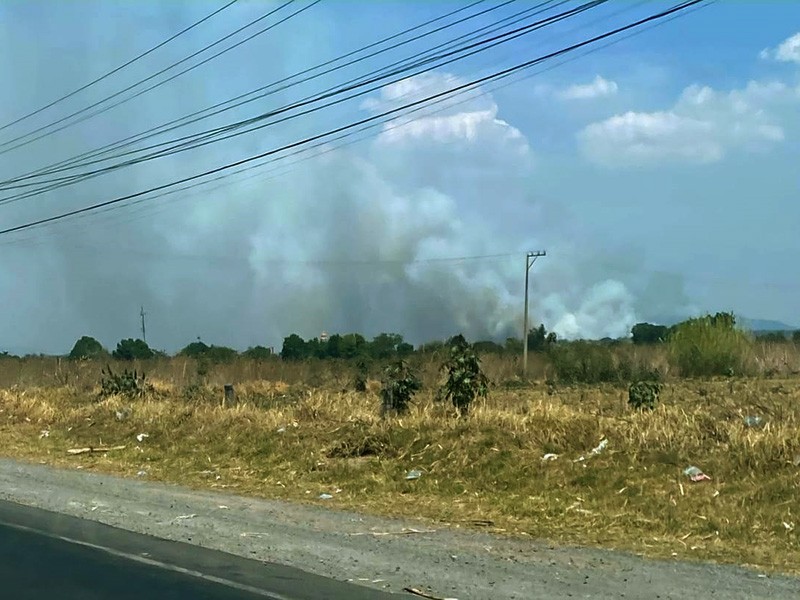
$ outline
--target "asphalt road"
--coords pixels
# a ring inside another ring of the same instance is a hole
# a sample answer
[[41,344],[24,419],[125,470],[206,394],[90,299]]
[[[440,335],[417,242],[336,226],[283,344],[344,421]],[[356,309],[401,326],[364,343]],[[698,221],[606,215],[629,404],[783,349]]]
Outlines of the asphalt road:
[[19,600],[109,600],[177,599],[213,600],[387,600],[395,595],[317,576],[290,567],[246,559],[225,553],[126,531],[98,523],[12,503],[0,501],[0,585],[3,597]]

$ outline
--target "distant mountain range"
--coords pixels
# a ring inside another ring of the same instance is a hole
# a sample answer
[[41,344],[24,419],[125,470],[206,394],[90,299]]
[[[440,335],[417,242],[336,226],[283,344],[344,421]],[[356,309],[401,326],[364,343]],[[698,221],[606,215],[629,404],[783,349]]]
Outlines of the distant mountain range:
[[[736,315],[736,321],[738,325],[744,329],[756,332],[783,331],[791,331],[800,330],[800,327],[787,324],[781,321],[764,319],[753,319]],[[669,326],[676,324],[692,317],[689,315],[682,316],[670,315],[663,315],[649,320],[654,323]]]

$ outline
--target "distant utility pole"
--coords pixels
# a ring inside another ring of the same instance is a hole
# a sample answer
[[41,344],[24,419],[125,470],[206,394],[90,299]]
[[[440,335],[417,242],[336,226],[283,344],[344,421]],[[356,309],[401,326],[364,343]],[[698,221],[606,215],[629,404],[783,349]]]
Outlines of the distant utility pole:
[[143,308],[143,306],[142,305],[140,309],[141,323],[142,339],[146,344],[146,333],[145,316],[146,314]]
[[528,301],[529,279],[529,272],[536,258],[546,256],[546,251],[531,251],[527,252],[526,257],[525,288],[523,328],[524,326],[523,343],[523,378],[527,377],[528,342]]

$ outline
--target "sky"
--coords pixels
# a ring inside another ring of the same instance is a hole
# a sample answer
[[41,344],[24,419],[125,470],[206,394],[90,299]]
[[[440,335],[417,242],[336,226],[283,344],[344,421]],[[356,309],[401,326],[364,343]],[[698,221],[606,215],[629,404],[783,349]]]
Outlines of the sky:
[[[613,0],[466,57],[380,79],[333,105],[298,115],[320,103],[287,109],[261,129],[20,199],[7,181],[265,86],[269,95],[124,150],[171,140],[285,107],[462,36],[505,25],[494,36],[582,5],[578,2],[437,2],[240,0],[139,60],[45,110],[10,124],[111,71],[225,5],[216,1],[10,1],[0,5],[0,187],[0,230],[164,185],[373,117],[372,127],[345,138],[330,137],[266,157],[276,161],[196,187],[166,195],[142,195],[101,210],[0,236],[0,351],[67,353],[78,336],[92,335],[111,348],[121,338],[140,337],[140,307],[145,307],[149,345],[172,352],[197,339],[242,349],[257,344],[278,347],[291,332],[309,338],[326,332],[399,333],[415,344],[461,332],[473,339],[502,339],[521,334],[526,250],[547,250],[530,269],[530,319],[567,338],[623,337],[638,322],[727,310],[750,318],[773,319],[800,327],[798,266],[800,209],[800,2],[720,0],[651,27],[605,39],[498,80],[484,79],[497,72],[555,52],[671,7],[670,2]],[[121,162],[132,154],[27,182],[44,181]],[[199,62],[263,29],[267,31],[198,66]],[[444,93],[479,79],[486,80],[457,97]],[[129,96],[197,65],[133,99]],[[377,116],[391,110],[399,119],[383,123]],[[417,112],[400,109],[419,100]],[[438,105],[422,102],[440,93]]]

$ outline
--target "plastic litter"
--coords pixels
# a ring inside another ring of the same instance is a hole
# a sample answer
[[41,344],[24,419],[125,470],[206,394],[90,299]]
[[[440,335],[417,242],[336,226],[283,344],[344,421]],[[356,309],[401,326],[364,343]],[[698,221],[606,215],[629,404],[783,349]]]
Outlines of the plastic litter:
[[318,498],[322,500],[328,500],[333,498],[334,497],[330,494],[326,493],[321,493]]
[[141,470],[136,473],[137,477],[142,477],[147,475],[147,471],[143,470]]
[[39,438],[41,439],[44,438],[48,438],[50,433],[50,431],[48,430],[41,430]]
[[408,480],[412,480],[419,479],[422,475],[421,471],[417,470],[411,470],[406,474],[405,479]]
[[764,423],[764,419],[760,416],[745,416],[744,419],[744,423],[746,427],[756,428],[761,427]]
[[286,429],[285,427],[279,427],[281,428],[277,429],[277,433],[285,433]]
[[598,445],[598,446],[592,449],[591,452],[592,455],[598,455],[606,449],[608,445],[608,441],[607,439],[603,439]]
[[143,442],[144,439],[149,437],[149,434],[144,433],[140,433],[136,435],[136,438],[138,442]]
[[552,461],[557,459],[558,455],[554,453],[547,453],[542,456],[541,460],[545,462],[548,461]]
[[683,472],[690,480],[694,482],[698,482],[706,480],[711,480],[711,477],[702,472],[698,467],[694,466],[688,466]]

